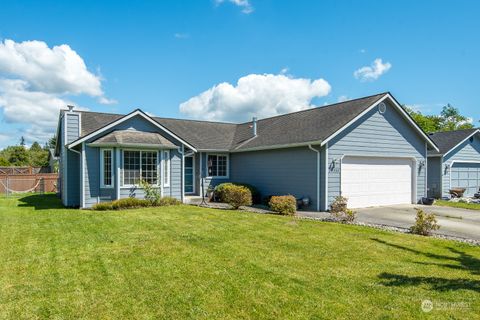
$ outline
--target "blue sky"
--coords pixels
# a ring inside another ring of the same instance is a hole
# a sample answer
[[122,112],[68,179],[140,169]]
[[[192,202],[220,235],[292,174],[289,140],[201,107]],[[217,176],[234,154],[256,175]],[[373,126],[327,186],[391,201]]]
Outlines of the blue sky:
[[[473,1],[288,1],[261,0],[149,1],[118,1],[3,1],[0,13],[0,38],[5,53],[0,49],[0,147],[18,142],[20,135],[25,135],[28,141],[43,140],[53,133],[59,106],[68,102],[93,111],[127,113],[137,107],[158,116],[234,121],[248,121],[253,114],[262,117],[390,90],[401,103],[413,106],[426,113],[438,113],[444,104],[451,103],[477,123],[479,119],[477,96],[479,91],[480,53],[480,3]],[[28,46],[24,41],[39,41],[45,45]],[[16,60],[23,55],[28,56],[28,61]],[[61,51],[53,47],[67,44]],[[67,60],[66,67],[57,67]],[[371,66],[377,58],[377,67]]]

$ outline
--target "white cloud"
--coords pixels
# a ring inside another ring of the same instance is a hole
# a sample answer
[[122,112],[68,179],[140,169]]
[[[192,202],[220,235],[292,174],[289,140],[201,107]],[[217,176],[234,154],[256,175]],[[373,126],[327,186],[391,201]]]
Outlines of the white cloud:
[[188,39],[190,37],[189,34],[185,33],[175,33],[174,36],[175,38],[180,39]]
[[387,62],[383,63],[382,59],[378,58],[374,60],[374,62],[370,65],[372,66],[365,66],[359,69],[354,72],[354,77],[361,80],[362,81],[373,81],[377,79],[382,75],[388,71],[392,67],[391,63]]
[[323,79],[312,80],[303,78],[294,78],[281,74],[277,75],[269,74],[251,74],[240,78],[235,86],[225,82],[219,84],[180,104],[180,113],[195,118],[207,120],[246,121],[253,116],[261,118],[302,110],[314,107],[311,103],[312,99],[328,95],[332,89],[329,83]]
[[117,102],[105,96],[101,86],[102,78],[98,70],[97,75],[88,70],[82,58],[66,44],[49,48],[45,42],[39,41],[28,41],[17,43],[11,40],[6,40],[0,43],[0,107],[3,111],[3,118],[6,123],[24,124],[20,131],[25,134],[27,140],[32,139],[38,141],[46,137],[50,137],[53,133],[57,124],[59,108],[63,108],[68,104],[76,104],[69,101],[69,96],[86,95],[95,98],[100,104],[111,104]]
[[339,102],[343,102],[348,100],[349,99],[348,96],[344,95],[340,95],[342,96],[339,96],[337,101]]
[[247,14],[253,13],[254,9],[249,0],[215,0],[216,5],[219,5],[227,1],[241,8],[242,8],[242,13]]

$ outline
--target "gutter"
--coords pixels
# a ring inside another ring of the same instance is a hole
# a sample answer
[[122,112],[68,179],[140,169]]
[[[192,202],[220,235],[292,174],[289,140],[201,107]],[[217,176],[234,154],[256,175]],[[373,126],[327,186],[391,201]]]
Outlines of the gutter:
[[316,152],[317,156],[317,201],[316,208],[317,206],[317,211],[320,211],[320,150],[313,148],[311,144],[309,144],[308,147],[311,150],[315,152]]

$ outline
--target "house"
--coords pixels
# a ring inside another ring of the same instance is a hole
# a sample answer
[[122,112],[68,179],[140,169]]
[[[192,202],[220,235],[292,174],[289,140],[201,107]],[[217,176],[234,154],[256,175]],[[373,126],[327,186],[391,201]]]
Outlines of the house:
[[163,196],[172,196],[185,201],[187,197],[206,193],[207,189],[226,181],[248,183],[257,187],[263,196],[285,194],[310,198],[311,210],[326,210],[338,195],[347,196],[350,208],[418,202],[427,192],[427,151],[439,151],[431,138],[421,130],[389,92],[326,106],[239,124],[151,117],[138,109],[126,115],[78,111],[72,108],[60,112],[57,134],[58,139],[56,153],[60,158],[61,194],[64,205],[88,208],[97,203],[128,197],[142,197],[143,193],[138,184],[140,178],[158,187]]
[[430,150],[428,157],[428,182],[429,196],[438,198],[445,197],[449,197],[449,190],[456,187],[466,188],[465,196],[473,196],[480,188],[480,129],[468,129],[430,134],[430,138],[435,142],[438,147],[439,151]]

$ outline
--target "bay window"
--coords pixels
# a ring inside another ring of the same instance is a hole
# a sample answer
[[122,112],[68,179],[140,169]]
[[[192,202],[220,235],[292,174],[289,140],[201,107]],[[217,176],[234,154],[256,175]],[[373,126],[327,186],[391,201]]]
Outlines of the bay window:
[[208,176],[210,177],[214,177],[227,178],[228,176],[228,155],[223,155],[209,154],[207,160],[208,172]]
[[141,179],[152,185],[158,185],[158,170],[157,163],[158,151],[147,151],[127,150],[123,150],[123,185],[126,186],[138,185]]

